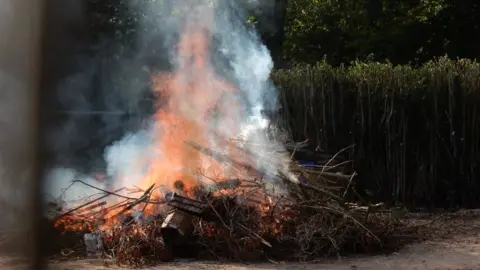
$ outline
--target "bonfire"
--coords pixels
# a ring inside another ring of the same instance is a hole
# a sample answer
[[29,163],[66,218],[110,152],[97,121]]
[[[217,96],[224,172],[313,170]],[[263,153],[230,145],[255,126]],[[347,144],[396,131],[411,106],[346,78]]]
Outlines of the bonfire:
[[[153,183],[145,190],[138,187],[134,189],[123,188],[115,191],[102,190],[94,186],[89,186],[105,194],[54,217],[54,225],[61,233],[83,235],[83,244],[77,252],[113,258],[121,265],[140,266],[168,261],[184,256],[208,259],[222,259],[248,261],[255,260],[304,260],[355,251],[376,251],[398,247],[402,239],[396,238],[394,234],[401,224],[380,204],[374,205],[351,203],[346,201],[347,194],[355,191],[353,180],[355,174],[347,175],[341,172],[344,163],[332,157],[327,164],[306,167],[292,160],[290,170],[298,180],[293,182],[290,175],[277,175],[278,180],[285,184],[282,190],[278,190],[263,179],[223,179],[209,185],[202,184],[187,186],[181,179],[172,183],[172,191],[159,196],[156,192],[157,184]],[[221,154],[192,142],[184,144],[207,156],[213,157],[230,166],[243,166]],[[117,198],[116,203],[107,204],[109,197]],[[69,251],[62,254],[74,254],[72,246]],[[79,180],[75,184],[90,185]],[[195,253],[185,253],[187,249]]]
[[[203,25],[186,24],[177,47],[179,58],[178,67],[174,73],[152,73],[153,89],[162,102],[153,118],[152,136],[154,140],[153,153],[159,149],[162,153],[131,162],[143,167],[147,163],[148,170],[135,185],[116,189],[103,189],[80,180],[75,181],[74,185],[86,185],[99,191],[99,195],[69,209],[57,209],[60,213],[51,218],[56,229],[64,234],[80,236],[83,245],[78,249],[71,247],[61,252],[64,256],[81,253],[113,258],[121,265],[139,266],[168,261],[181,256],[211,259],[250,260],[304,260],[358,250],[370,251],[397,245],[391,237],[398,223],[379,205],[369,205],[356,194],[354,181],[355,173],[347,170],[348,161],[344,157],[350,146],[334,155],[320,154],[303,149],[303,145],[280,139],[265,120],[256,121],[256,125],[244,125],[244,106],[238,99],[236,87],[217,75],[209,60],[209,34]],[[309,152],[309,164],[296,161],[295,156]],[[360,204],[347,202],[352,193]],[[129,175],[116,175],[119,180]],[[185,250],[196,251],[186,255]]]

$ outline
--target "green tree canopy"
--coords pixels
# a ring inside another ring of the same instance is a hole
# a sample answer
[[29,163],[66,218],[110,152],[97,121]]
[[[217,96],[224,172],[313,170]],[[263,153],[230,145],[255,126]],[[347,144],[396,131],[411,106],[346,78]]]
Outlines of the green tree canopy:
[[350,62],[354,60],[388,60],[395,64],[414,63],[420,63],[430,59],[435,56],[441,56],[447,54],[454,57],[461,57],[474,58],[480,54],[480,43],[477,37],[480,33],[480,24],[475,17],[479,10],[479,4],[473,0],[414,0],[410,1],[394,0],[298,0],[289,2],[286,26],[286,39],[284,43],[285,57],[289,60],[297,62],[317,62],[325,56],[328,62],[335,64]]

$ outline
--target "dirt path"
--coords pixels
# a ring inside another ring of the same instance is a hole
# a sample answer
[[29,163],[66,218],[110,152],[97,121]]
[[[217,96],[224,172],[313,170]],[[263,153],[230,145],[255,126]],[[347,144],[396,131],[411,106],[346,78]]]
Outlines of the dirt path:
[[[398,253],[387,256],[371,256],[341,259],[333,262],[307,263],[303,264],[299,263],[287,263],[241,264],[210,262],[192,262],[180,261],[175,263],[163,264],[157,267],[149,268],[150,269],[175,270],[173,269],[186,270],[215,269],[241,270],[254,269],[262,270],[265,269],[287,269],[298,270],[329,269],[333,270],[350,269],[403,269],[407,270],[412,269],[436,269],[440,270],[467,269],[480,269],[480,243],[467,239],[459,240],[455,242],[429,242],[410,246],[402,250]],[[80,260],[78,261],[72,261],[56,263],[51,263],[48,269],[55,270],[73,270],[94,269],[98,270],[115,269],[122,269],[111,263],[105,266],[105,262],[100,260]],[[0,265],[0,269],[22,269],[21,264],[12,260],[4,260]]]
[[[429,269],[448,270],[459,269],[463,270],[470,269],[480,269],[480,211],[476,213],[465,213],[447,216],[429,226],[428,231],[432,240],[408,246],[396,253],[390,255],[366,256],[343,258],[333,261],[324,261],[316,263],[285,263],[241,264],[210,262],[195,262],[181,261],[165,264],[148,269],[169,270],[177,269],[182,270],[218,269],[239,270],[255,269],[259,270],[266,269],[287,269],[298,270],[303,269],[307,270],[320,269],[338,270],[343,269],[388,269],[403,269],[407,270],[414,269]],[[106,263],[102,260],[81,260],[77,261],[53,262],[49,264],[49,269],[53,270],[108,269],[121,269],[113,263]],[[0,262],[0,269],[21,269],[21,262],[3,258]],[[428,218],[419,218],[417,222],[422,223]]]
[[[462,240],[458,239],[455,243],[449,242],[431,242],[414,245],[406,248],[398,253],[387,256],[374,256],[343,259],[333,262],[309,263],[302,264],[296,263],[276,264],[272,263],[258,264],[222,264],[214,262],[181,262],[166,264],[149,269],[175,270],[173,269],[186,270],[213,269],[243,270],[252,269],[262,270],[271,269],[285,269],[300,270],[327,269],[331,270],[352,269],[403,269],[407,270],[414,269],[436,269],[440,270],[467,269],[480,269],[480,244],[473,242],[471,238]],[[121,269],[113,265],[106,267],[103,261],[77,261],[52,264],[50,269],[55,270],[106,269]]]

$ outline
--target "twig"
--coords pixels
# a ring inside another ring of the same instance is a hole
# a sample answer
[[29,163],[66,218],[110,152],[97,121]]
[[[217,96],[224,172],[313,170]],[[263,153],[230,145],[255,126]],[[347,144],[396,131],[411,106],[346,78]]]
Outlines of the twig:
[[353,222],[361,227],[377,240],[380,244],[381,242],[381,240],[372,232],[360,222],[352,216],[333,208],[325,206],[310,206],[306,205],[303,207],[308,207],[308,208],[325,210],[339,214],[347,217],[351,219]]
[[280,197],[271,208],[270,211],[270,216],[273,217],[275,210],[280,201],[284,198],[282,197]]
[[[64,213],[54,218],[54,220],[57,220],[74,212],[77,210],[92,204],[111,195],[112,195],[113,192],[107,192],[109,193],[105,195],[96,199],[79,206]],[[122,188],[117,190],[114,192],[119,192],[123,190],[125,188]]]
[[121,214],[129,210],[130,210],[137,205],[148,200],[150,194],[150,190],[151,192],[155,185],[156,184],[152,184],[144,193],[141,197],[137,199],[119,213],[120,214]]
[[103,202],[100,202],[96,204],[84,208],[79,210],[78,213],[83,213],[87,211],[92,210],[98,207],[106,205],[108,203],[105,201],[101,201]]
[[313,186],[299,182],[298,183],[298,184],[300,187],[321,193],[343,204],[344,202],[343,198],[340,197],[332,193],[314,186]]
[[323,165],[312,165],[307,167],[314,168],[325,168],[325,171],[323,172],[327,172],[334,169],[342,166],[352,162],[351,160],[348,160],[341,162],[337,164],[331,166]]
[[343,194],[343,198],[345,198],[348,191],[350,187],[351,183],[353,179],[356,175],[355,171],[351,176],[347,186],[345,189],[344,193]]
[[222,218],[213,206],[210,201],[207,200],[207,202],[210,207],[214,212],[222,223],[224,227],[228,229],[230,232],[231,230],[231,228],[227,226],[223,219]]
[[67,249],[70,251],[66,252],[64,251],[66,250],[62,250],[61,253],[62,256],[67,257],[74,253],[75,253],[75,251],[71,249]]
[[[107,195],[112,195],[123,198],[127,199],[131,199],[135,200],[137,198],[129,197],[116,193],[119,192],[119,191],[115,191],[113,192],[99,188],[84,182],[85,181],[77,180],[72,181],[74,182],[78,182],[90,187],[94,189],[96,189],[103,192],[109,194]],[[120,191],[124,189],[126,188],[122,188]]]
[[67,188],[63,189],[60,195],[60,197],[64,195],[67,190],[71,188],[74,184],[74,182],[72,182]]
[[202,146],[194,142],[190,141],[186,141],[185,144],[186,144],[200,152],[213,158],[219,162],[229,162],[233,165],[235,166],[242,167],[250,171],[253,171],[259,174],[263,174],[262,172],[248,164],[233,159],[225,155],[218,153],[215,151]]
[[354,145],[353,143],[353,145],[346,147],[337,152],[325,165],[321,172],[322,175],[325,171],[325,166],[327,166],[341,153],[348,149],[352,148]]
[[125,200],[119,203],[113,205],[107,208],[96,212],[84,217],[84,219],[87,219],[97,215],[103,213],[102,217],[104,217],[113,210],[117,208],[121,207],[125,205],[127,205],[127,203],[129,200],[130,199],[125,199]]
[[279,262],[275,261],[271,259],[267,259],[268,261],[274,264],[279,265]]
[[[117,193],[118,191],[111,192],[94,186],[84,182],[80,180],[74,180],[74,182],[78,182],[90,187],[106,193],[110,195],[113,195],[121,198],[133,200],[137,200],[139,198],[130,197],[122,195]],[[147,203],[152,204],[162,204],[165,202],[161,201],[150,201]],[[122,188],[122,190],[124,189],[126,188]]]
[[307,138],[304,142],[295,144],[295,145],[290,156],[290,159],[294,159],[293,158],[296,152],[299,147],[300,149],[302,144],[306,144],[308,141],[308,140]]
[[236,224],[243,229],[247,231],[256,237],[265,245],[271,248],[272,246],[271,244],[264,239],[259,235],[246,227],[243,225],[237,222],[234,223]]
[[316,173],[319,175],[324,178],[330,177],[333,178],[341,179],[345,181],[349,181],[352,176],[353,175],[347,175],[340,173],[334,173],[328,172],[324,171],[326,172],[322,172]]
[[447,215],[447,213],[442,213],[442,214],[438,216],[432,220],[421,224],[416,224],[418,225],[413,226],[413,228],[423,227],[424,226],[428,226],[439,220],[441,218]]

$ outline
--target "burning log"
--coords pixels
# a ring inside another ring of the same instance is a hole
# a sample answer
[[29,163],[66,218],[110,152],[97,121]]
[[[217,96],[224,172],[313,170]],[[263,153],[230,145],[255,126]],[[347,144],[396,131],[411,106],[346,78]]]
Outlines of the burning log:
[[191,215],[201,216],[201,215],[207,206],[207,204],[203,202],[195,200],[179,195],[178,194],[174,192],[170,192],[165,195],[165,200],[167,203],[167,205],[171,206],[179,210],[190,214]]
[[189,234],[193,231],[193,227],[192,220],[194,215],[198,217],[202,215],[207,205],[206,203],[188,198],[180,195],[174,192],[170,192],[165,195],[165,200],[168,206],[174,208],[168,212],[166,217],[164,221],[161,226],[162,230],[171,229],[175,230],[180,235],[184,236]]
[[193,217],[192,215],[183,211],[176,209],[172,209],[167,215],[164,221],[161,226],[163,232],[165,233],[166,229],[172,229],[176,231],[179,235],[184,236],[189,235],[193,230],[193,225],[192,221]]

